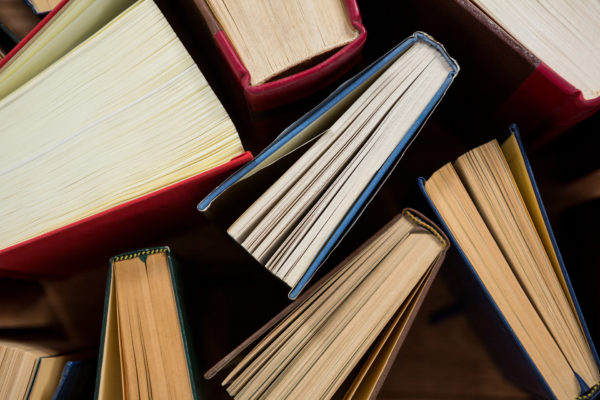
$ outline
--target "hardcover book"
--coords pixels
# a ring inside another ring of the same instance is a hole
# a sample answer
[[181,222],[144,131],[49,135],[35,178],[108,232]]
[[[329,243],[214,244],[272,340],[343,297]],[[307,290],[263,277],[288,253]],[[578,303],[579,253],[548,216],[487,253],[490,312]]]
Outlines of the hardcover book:
[[198,398],[196,383],[194,379],[193,354],[187,333],[179,289],[177,271],[168,247],[159,247],[141,250],[116,256],[110,261],[95,396],[98,400],[126,398],[149,399],[154,398],[180,400]]
[[234,174],[201,202],[198,207],[201,212],[223,225],[229,226],[228,233],[258,261],[292,288],[289,298],[296,298],[328,255],[354,223],[397,163],[427,118],[446,92],[458,71],[458,66],[446,53],[441,45],[423,33],[416,33],[343,85],[318,106],[287,129],[253,161]]
[[226,61],[232,75],[241,87],[248,105],[254,111],[263,111],[307,96],[333,82],[357,62],[366,39],[366,31],[362,23],[356,0],[325,0],[313,1],[307,0],[291,4],[261,0],[250,3],[232,0],[198,0],[196,5],[210,32],[221,55]]
[[600,10],[597,2],[572,2],[565,0],[550,2],[477,0],[414,0],[399,4],[388,19],[383,12],[378,15],[387,25],[398,18],[407,30],[424,29],[445,43],[446,47],[460,62],[465,71],[470,71],[463,78],[461,90],[465,95],[458,101],[485,113],[482,124],[493,118],[504,124],[515,122],[519,125],[524,139],[528,144],[540,145],[549,141],[575,124],[596,112],[600,107],[599,75],[600,49],[597,38],[600,34],[597,21]]
[[31,333],[12,337],[5,337],[0,340],[0,392],[3,399],[20,400],[42,400],[52,398],[59,383],[64,366],[68,362],[91,358],[89,352],[73,352],[73,346],[61,339],[57,339],[47,335]]
[[267,399],[318,398],[375,399],[382,384],[442,263],[448,247],[447,238],[431,222],[414,210],[406,209],[334,269],[205,374],[205,378],[210,379],[225,370],[229,371],[222,384],[231,396],[237,399],[261,398]]
[[540,397],[551,399],[597,398],[600,378],[598,355],[588,331],[551,229],[528,161],[519,138],[516,126],[512,126],[510,136],[499,146],[495,140],[465,154],[437,171],[428,180],[420,179],[420,186],[465,262],[466,268],[461,273],[475,310],[475,324],[479,325],[492,354],[507,376],[524,388]]
[[[193,222],[195,203],[233,170],[252,158],[243,148],[235,127],[220,102],[159,9],[152,0],[140,0],[119,14],[123,0],[101,2],[65,2],[45,19],[38,31],[0,70],[0,91],[10,89],[0,101],[0,129],[4,144],[0,153],[0,180],[4,189],[0,207],[3,224],[0,230],[0,276],[64,276],[81,266],[76,260],[100,258],[160,231],[164,232]],[[74,49],[71,34],[84,28],[71,19],[77,14],[86,22],[101,29],[87,37],[79,36],[80,43]],[[36,61],[49,64],[42,71]]]

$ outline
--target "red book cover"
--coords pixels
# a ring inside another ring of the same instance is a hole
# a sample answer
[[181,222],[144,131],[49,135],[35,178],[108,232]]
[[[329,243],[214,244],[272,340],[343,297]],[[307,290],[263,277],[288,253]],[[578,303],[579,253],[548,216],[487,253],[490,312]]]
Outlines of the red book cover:
[[[105,211],[31,239],[0,250],[0,277],[34,278],[66,276],[85,266],[85,263],[91,260],[105,262],[113,255],[146,244],[145,240],[153,240],[159,235],[187,227],[198,222],[199,214],[196,210],[196,203],[234,171],[252,158],[251,152],[246,152],[220,166],[146,195],[111,208]],[[64,0],[55,8],[4,58],[0,62],[0,68],[12,58],[54,18],[70,0]]]
[[600,109],[600,98],[585,100],[581,91],[568,82],[543,62],[539,62],[535,69],[522,83],[501,108],[500,112],[504,119],[509,119],[519,122],[523,127],[523,131],[533,131],[536,137],[535,144],[542,144],[554,138],[580,121],[590,116]]
[[63,0],[36,25],[6,56],[0,60],[0,69],[25,46],[32,38],[36,36],[47,23],[71,0]]
[[353,41],[335,52],[324,60],[313,66],[288,76],[261,84],[251,86],[249,73],[229,39],[204,0],[197,0],[195,2],[212,36],[219,51],[224,58],[235,79],[242,88],[245,99],[251,110],[257,112],[264,111],[282,105],[287,104],[307,96],[332,83],[350,69],[360,58],[362,48],[366,40],[366,30],[362,23],[361,15],[356,0],[344,0],[351,23],[359,33],[358,37]]
[[381,10],[375,5],[361,5],[365,21],[376,20],[380,25],[370,28],[372,35],[384,36],[394,34],[395,30],[405,30],[397,35],[420,29],[437,38],[456,59],[464,72],[457,81],[453,96],[456,129],[465,129],[465,114],[479,122],[472,130],[480,129],[485,130],[517,123],[521,129],[523,138],[528,146],[538,146],[553,139],[573,125],[600,109],[600,98],[585,100],[580,91],[550,68],[469,0],[410,0],[390,5],[391,9]]
[[[498,109],[498,118],[509,123],[517,123],[525,134],[527,142],[533,145],[539,145],[549,141],[572,126],[600,109],[600,98],[585,100],[581,92],[533,54],[481,10],[468,0],[454,0],[456,7],[461,8],[465,14],[465,19],[471,18],[476,26],[487,30],[497,37],[500,45],[507,49],[499,49],[489,48],[483,51],[497,55],[509,52],[514,53],[525,66],[525,70],[517,74],[512,71],[506,72],[511,76],[512,84],[512,93]],[[482,58],[485,53],[478,52]]]
[[191,226],[200,216],[196,209],[197,203],[224,179],[252,158],[251,152],[245,152],[223,165],[109,209],[105,211],[34,238],[0,250],[0,277],[32,278],[68,276],[84,266],[87,262],[99,260],[104,262],[113,255],[134,247],[145,240],[155,240],[158,235]]

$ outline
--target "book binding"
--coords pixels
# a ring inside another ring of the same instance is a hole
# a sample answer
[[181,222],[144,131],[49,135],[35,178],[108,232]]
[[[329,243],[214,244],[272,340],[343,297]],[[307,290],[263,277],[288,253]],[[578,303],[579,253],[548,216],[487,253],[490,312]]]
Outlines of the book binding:
[[[396,217],[380,229],[384,230],[402,216],[406,215],[416,224],[432,233],[443,245],[443,250],[433,266],[425,284],[407,321],[406,326],[401,335],[397,339],[373,390],[369,397],[370,400],[375,400],[392,366],[422,304],[443,263],[450,245],[450,241],[444,232],[432,221],[421,213],[411,208],[406,208]],[[334,275],[344,263],[344,261],[335,268],[331,270],[284,309],[228,354],[204,374],[204,379],[211,379],[224,370],[230,367],[232,363],[248,350],[281,321],[298,307]],[[374,235],[346,258],[350,259],[373,241],[376,235]]]
[[401,54],[417,41],[422,41],[432,46],[440,52],[451,67],[451,71],[444,82],[425,108],[420,117],[416,119],[404,137],[369,183],[324,245],[299,282],[292,289],[289,294],[289,299],[295,299],[306,286],[319,267],[323,264],[329,255],[356,221],[398,163],[403,154],[410,145],[429,116],[443,97],[459,70],[458,64],[448,55],[443,46],[423,32],[417,32],[376,61],[360,73],[343,84],[320,104],[282,132],[274,141],[253,160],[235,173],[214,190],[199,203],[198,210],[213,219],[218,219],[217,213],[223,210],[214,210],[225,208],[221,203],[225,203],[229,191],[236,191],[231,187],[243,180],[248,185],[249,176],[257,172],[260,168],[269,163],[274,155],[286,148],[286,146],[306,129],[328,115],[338,111],[334,108],[373,76],[386,67]]
[[352,67],[360,58],[361,51],[366,41],[366,30],[363,24],[356,0],[344,0],[350,21],[359,34],[357,38],[314,66],[288,76],[258,85],[251,85],[249,73],[226,34],[220,26],[204,0],[199,0],[197,4],[200,12],[206,23],[220,52],[226,61],[232,74],[243,90],[244,96],[251,110],[255,112],[260,112],[301,99],[334,82]]

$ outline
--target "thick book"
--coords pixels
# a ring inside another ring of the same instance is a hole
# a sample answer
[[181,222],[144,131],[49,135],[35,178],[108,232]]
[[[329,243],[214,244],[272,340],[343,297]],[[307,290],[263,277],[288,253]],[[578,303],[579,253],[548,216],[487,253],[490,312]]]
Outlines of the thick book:
[[[484,103],[481,108],[493,113],[497,120],[506,124],[516,122],[520,127],[524,140],[530,144],[540,145],[551,140],[578,122],[596,112],[600,107],[597,65],[600,55],[597,38],[599,34],[597,24],[598,4],[593,2],[574,3],[567,0],[549,3],[543,2],[509,2],[489,0],[456,0],[439,2],[435,0],[415,0],[402,5],[397,11],[405,13],[399,18],[410,27],[417,26],[443,41],[464,68],[470,70],[470,75],[465,82],[465,93],[480,102],[480,96],[488,99],[490,109]],[[564,70],[580,70],[580,76],[573,78]],[[589,85],[595,86],[591,91]]]
[[490,351],[506,375],[522,387],[540,397],[552,399],[597,398],[600,387],[599,358],[587,328],[549,223],[530,166],[519,137],[516,126],[512,126],[510,136],[500,145],[495,141],[480,146],[434,173],[430,179],[419,179],[420,186],[462,257],[466,266],[460,273],[476,312],[474,318]]
[[352,226],[396,165],[432,111],[448,89],[458,71],[458,66],[447,54],[441,45],[424,33],[416,33],[339,88],[318,106],[289,127],[253,161],[235,173],[201,202],[197,208],[210,218],[229,228],[228,233],[262,265],[292,288],[289,297],[296,298],[333,249]]
[[95,399],[137,398],[142,399],[158,398],[163,399],[198,399],[198,390],[194,376],[194,355],[187,330],[179,283],[178,271],[168,247],[156,247],[115,256],[110,260],[96,384]]
[[227,371],[223,384],[231,396],[237,399],[258,398],[273,399],[296,398],[325,398],[374,399],[385,380],[386,376],[443,261],[449,244],[447,237],[428,219],[414,210],[406,209],[291,304],[225,357],[204,375],[207,380]]
[[[262,111],[305,97],[333,82],[352,67],[360,58],[361,50],[366,40],[366,31],[362,23],[359,9],[356,0],[330,1],[320,1],[314,5],[304,2],[292,7],[284,3],[271,3],[264,1],[249,3],[230,1],[200,0],[195,2],[221,55],[225,60],[232,76],[238,83],[251,110]],[[274,53],[281,43],[286,43],[289,51],[296,36],[302,38],[297,47],[305,51],[305,56],[298,58],[289,55],[285,58],[291,63],[280,63],[268,61],[269,50]],[[346,25],[347,39],[335,45],[324,36],[332,26]],[[270,74],[258,76],[258,72],[251,73],[252,67],[244,63],[244,59],[254,63],[264,64],[265,69],[274,64],[278,67]],[[240,45],[255,46],[264,42],[263,54],[259,48],[254,57],[241,49]],[[310,34],[319,36],[319,45],[308,51]],[[325,13],[316,6],[327,5],[339,9],[337,13]],[[250,13],[262,12],[266,15],[255,15],[260,22],[250,19]],[[236,14],[234,5],[243,6]],[[271,28],[270,35],[262,32]],[[247,23],[245,28],[241,22]]]
[[[0,128],[4,142],[1,153],[0,176],[4,190],[0,210],[4,223],[0,235],[0,276],[50,276],[65,275],[82,266],[76,260],[107,257],[140,242],[142,238],[193,222],[195,203],[230,173],[250,159],[250,153],[244,151],[235,127],[220,102],[159,9],[152,1],[138,1],[121,12],[122,0],[101,2],[65,2],[45,19],[37,34],[0,69]],[[83,28],[72,20],[77,15],[99,30],[88,37],[80,35],[78,44],[73,44],[70,34]],[[36,60],[49,65],[41,69]],[[24,68],[10,69],[22,64]]]

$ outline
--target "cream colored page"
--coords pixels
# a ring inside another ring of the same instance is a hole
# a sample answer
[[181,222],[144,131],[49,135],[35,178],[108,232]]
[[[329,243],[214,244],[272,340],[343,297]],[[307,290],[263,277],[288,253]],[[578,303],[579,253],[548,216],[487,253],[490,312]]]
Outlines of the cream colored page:
[[154,3],[141,1],[71,54],[0,102],[0,133],[3,143],[0,153],[0,185],[5,189],[0,196],[0,215],[4,222],[0,231],[0,247],[8,246],[79,220],[224,163],[243,151],[239,138],[228,115]]
[[393,108],[378,129],[382,131],[381,138],[372,140],[361,152],[328,189],[313,208],[314,214],[304,218],[295,230],[299,232],[297,245],[293,245],[293,232],[288,241],[278,249],[267,264],[268,268],[278,269],[279,258],[284,266],[278,274],[288,285],[293,286],[297,283],[331,234],[368,183],[400,142],[408,130],[446,78],[451,67],[437,54],[423,72],[423,77],[410,87]]
[[495,20],[510,34],[525,47],[574,86],[581,90],[585,99],[592,99],[600,96],[600,43],[598,39],[600,35],[600,2],[593,0],[576,1],[570,0],[539,1],[533,0],[471,0]]
[[6,96],[52,64],[93,34],[121,12],[134,3],[134,0],[104,0],[100,1],[88,0],[72,0],[53,17],[51,21],[41,29],[32,40],[27,43],[22,50],[4,65],[0,70],[0,99]]
[[288,69],[345,44],[357,37],[358,33],[349,21],[348,12],[342,0],[293,0],[288,1],[272,0],[257,0],[253,1],[237,0],[206,0],[249,72],[252,86],[260,84]]

